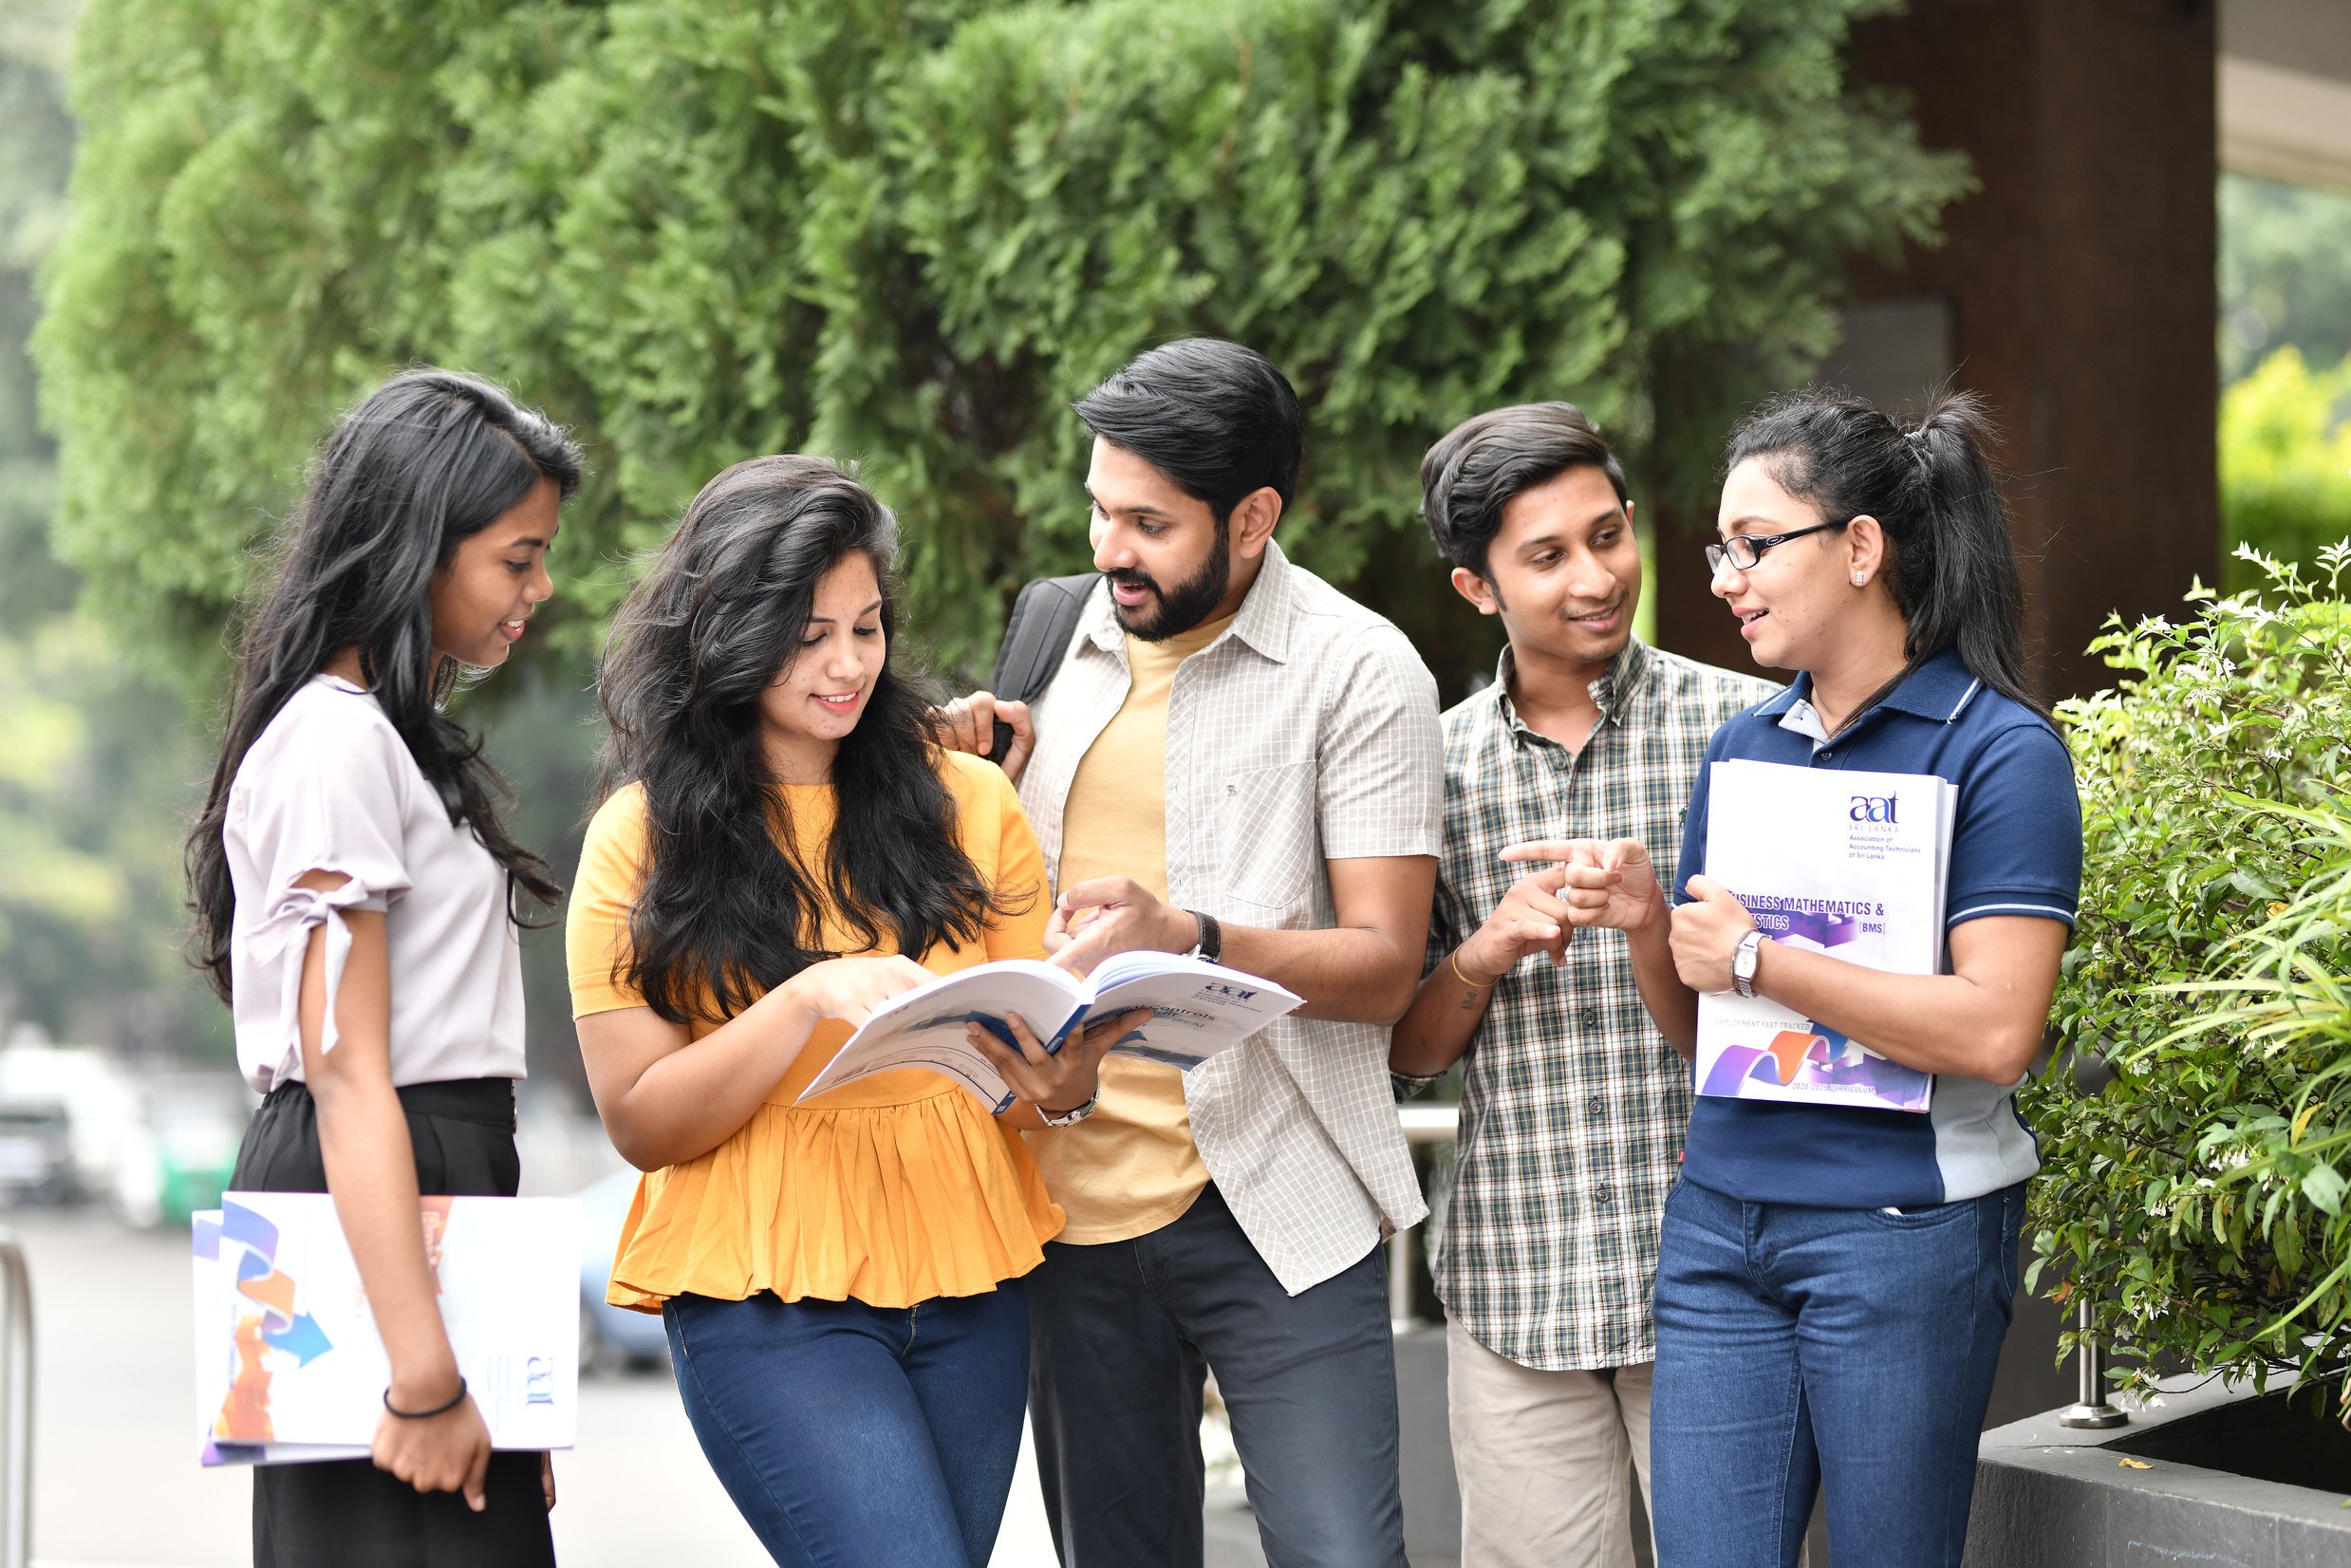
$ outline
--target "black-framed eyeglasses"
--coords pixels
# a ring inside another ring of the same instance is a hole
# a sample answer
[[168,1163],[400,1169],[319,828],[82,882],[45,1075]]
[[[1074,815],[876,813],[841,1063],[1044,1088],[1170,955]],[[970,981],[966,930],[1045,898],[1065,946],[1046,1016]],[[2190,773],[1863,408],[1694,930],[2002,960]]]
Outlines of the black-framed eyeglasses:
[[1766,551],[1787,542],[1826,530],[1844,528],[1850,519],[1832,522],[1825,522],[1791,532],[1767,536],[1733,535],[1720,543],[1706,545],[1705,550],[1710,574],[1719,573],[1726,562],[1742,571],[1752,569]]

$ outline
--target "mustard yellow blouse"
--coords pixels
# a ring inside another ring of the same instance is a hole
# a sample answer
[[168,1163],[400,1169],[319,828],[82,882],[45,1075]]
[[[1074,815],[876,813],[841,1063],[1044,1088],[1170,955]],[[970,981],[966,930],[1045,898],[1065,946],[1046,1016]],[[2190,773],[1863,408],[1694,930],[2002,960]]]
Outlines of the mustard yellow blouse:
[[[623,1227],[606,1300],[649,1313],[674,1294],[740,1300],[759,1292],[900,1308],[929,1297],[979,1295],[1041,1262],[1041,1244],[1064,1225],[1019,1136],[997,1121],[967,1091],[930,1072],[905,1070],[869,1077],[797,1106],[793,1101],[849,1036],[846,1024],[824,1022],[746,1125],[707,1155],[643,1176]],[[948,752],[941,766],[957,806],[960,841],[986,884],[1026,903],[992,921],[980,943],[921,955],[922,965],[942,976],[996,958],[1038,958],[1049,909],[1039,849],[1009,782],[992,762]],[[613,976],[629,950],[628,913],[644,861],[645,808],[642,787],[630,785],[608,799],[591,821],[570,898],[566,942],[575,1017],[644,1004]],[[802,866],[820,867],[835,814],[831,786],[787,786],[793,852]],[[823,940],[835,952],[855,950],[830,916]],[[696,1039],[718,1026],[700,1017],[689,1028]]]

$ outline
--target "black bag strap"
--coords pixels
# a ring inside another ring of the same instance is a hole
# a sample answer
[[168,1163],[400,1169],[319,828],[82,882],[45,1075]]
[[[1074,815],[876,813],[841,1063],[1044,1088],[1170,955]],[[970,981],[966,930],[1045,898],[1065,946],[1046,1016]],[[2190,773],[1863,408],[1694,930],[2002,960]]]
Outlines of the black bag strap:
[[[1029,702],[1041,694],[1057,673],[1087,600],[1101,574],[1092,572],[1036,579],[1024,585],[1015,602],[994,668],[990,689],[998,699]],[[1013,739],[1010,726],[999,719],[995,725],[990,759],[1001,762]]]

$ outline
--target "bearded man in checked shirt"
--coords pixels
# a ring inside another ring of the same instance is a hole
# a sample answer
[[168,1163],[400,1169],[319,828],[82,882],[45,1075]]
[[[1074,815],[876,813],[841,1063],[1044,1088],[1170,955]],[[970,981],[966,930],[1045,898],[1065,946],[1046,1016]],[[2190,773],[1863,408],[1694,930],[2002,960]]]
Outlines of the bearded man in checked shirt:
[[1633,1559],[1627,1461],[1647,1496],[1652,1292],[1661,1210],[1675,1174],[1690,1104],[1690,1073],[1644,1013],[1621,934],[1568,926],[1558,867],[1518,877],[1500,850],[1534,837],[1628,835],[1679,848],[1682,813],[1712,732],[1775,687],[1648,647],[1631,633],[1643,573],[1623,472],[1601,437],[1575,405],[1555,401],[1496,409],[1468,420],[1430,448],[1422,464],[1423,517],[1451,567],[1452,586],[1508,635],[1494,682],[1444,714],[1446,834],[1423,982],[1391,1040],[1390,1069],[1419,1086],[1465,1061],[1457,1166],[1432,1273],[1447,1312],[1449,1417],[1463,1505],[1463,1568],[1629,1568]]

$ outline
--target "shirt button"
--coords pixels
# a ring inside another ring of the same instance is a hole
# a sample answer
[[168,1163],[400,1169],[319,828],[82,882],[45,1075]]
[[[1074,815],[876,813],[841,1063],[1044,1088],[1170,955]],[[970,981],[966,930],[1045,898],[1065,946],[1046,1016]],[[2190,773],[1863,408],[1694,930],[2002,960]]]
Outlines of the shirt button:
[[1613,1189],[1608,1184],[1603,1184],[1595,1188],[1594,1197],[1595,1203],[1599,1205],[1609,1205],[1613,1201]]
[[1601,1097],[1595,1095],[1587,1100],[1587,1112],[1590,1117],[1596,1120],[1604,1116],[1604,1103]]
[[1585,1007],[1580,1014],[1580,1023],[1587,1028],[1593,1028],[1597,1027],[1599,1020],[1599,1013],[1596,1007]]

